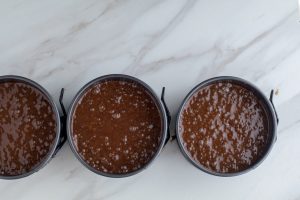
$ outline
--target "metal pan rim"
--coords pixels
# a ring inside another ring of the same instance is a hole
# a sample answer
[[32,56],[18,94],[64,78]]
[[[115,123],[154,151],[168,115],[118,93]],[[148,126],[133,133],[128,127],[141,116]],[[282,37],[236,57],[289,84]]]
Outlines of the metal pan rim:
[[[262,92],[262,91],[255,86],[255,85],[244,79],[232,76],[217,76],[219,77],[214,77],[206,80],[198,84],[193,88],[191,89],[182,102],[177,113],[176,122],[175,121],[176,126],[175,129],[177,141],[179,147],[182,153],[187,160],[197,168],[204,172],[215,176],[224,177],[231,177],[241,175],[246,173],[254,169],[260,165],[266,158],[269,154],[276,140],[277,123],[276,118],[275,112],[270,102]],[[270,120],[273,125],[273,129],[270,132],[272,138],[268,147],[266,151],[262,157],[254,164],[248,168],[244,170],[238,172],[230,173],[221,173],[210,170],[206,168],[197,162],[193,159],[191,157],[186,151],[183,145],[182,139],[179,132],[179,123],[180,117],[185,105],[192,95],[202,87],[218,81],[234,81],[246,85],[262,97],[263,101],[266,105],[271,116],[269,120]]]
[[[88,169],[96,174],[111,178],[122,178],[131,176],[139,173],[144,170],[152,164],[154,160],[158,157],[164,146],[164,142],[167,137],[167,117],[166,112],[163,105],[161,101],[151,87],[144,82],[139,79],[132,76],[127,75],[123,74],[111,74],[107,75],[101,76],[94,79],[85,84],[77,93],[71,102],[68,112],[67,123],[66,122],[67,133],[67,137],[72,151],[77,159]],[[78,101],[85,93],[88,88],[93,85],[102,81],[109,80],[113,79],[118,80],[125,80],[132,81],[144,87],[151,95],[155,100],[160,111],[163,122],[162,139],[159,147],[156,153],[147,164],[137,170],[128,173],[120,174],[104,173],[106,172],[99,171],[87,164],[83,158],[79,154],[77,151],[73,140],[71,126],[73,113]]]
[[25,173],[19,175],[7,176],[0,175],[0,179],[12,180],[17,179],[23,178],[33,174],[38,171],[44,167],[49,163],[52,158],[52,157],[55,152],[57,145],[59,144],[61,125],[59,112],[57,106],[54,101],[52,97],[46,89],[36,82],[30,79],[21,76],[13,75],[2,75],[4,76],[0,76],[0,82],[10,81],[19,81],[29,85],[39,90],[42,94],[46,96],[52,108],[55,115],[57,127],[56,125],[56,137],[54,141],[54,143],[50,150],[42,161],[36,166],[31,170]]

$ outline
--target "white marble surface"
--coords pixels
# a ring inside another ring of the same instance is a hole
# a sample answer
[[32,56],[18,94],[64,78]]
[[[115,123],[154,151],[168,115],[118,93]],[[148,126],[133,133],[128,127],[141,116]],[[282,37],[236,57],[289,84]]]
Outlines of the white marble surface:
[[67,144],[45,168],[30,177],[14,181],[0,180],[0,200],[68,199],[89,200],[103,199],[107,200],[120,199],[247,199],[300,200],[300,27],[298,5],[296,0],[163,0],[43,0],[0,0],[0,74],[15,74],[28,77],[40,83],[57,99],[61,86],[66,88],[65,104],[67,105],[81,86],[93,78],[110,73],[123,73],[135,76],[143,80],[160,93],[162,86],[166,86],[166,98],[174,119],[180,103],[188,91],[196,84],[210,77],[222,75],[232,75],[244,78],[256,84],[267,96],[273,87],[279,91],[275,98],[275,102],[280,118],[277,141],[270,155],[257,169],[241,176],[230,178],[215,177],[201,172],[186,161],[181,154],[176,142],[169,143],[155,162],[145,171],[129,178],[119,179],[111,179],[99,176],[89,171],[76,160]]

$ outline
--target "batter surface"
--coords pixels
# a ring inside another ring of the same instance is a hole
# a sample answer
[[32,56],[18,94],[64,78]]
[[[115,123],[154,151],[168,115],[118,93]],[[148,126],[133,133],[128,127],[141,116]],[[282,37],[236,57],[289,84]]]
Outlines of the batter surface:
[[151,96],[143,87],[135,83],[129,81],[109,80],[97,84],[90,87],[80,99],[74,111],[72,122],[72,127],[73,139],[77,150],[86,163],[95,169],[107,173],[116,174],[120,174],[132,172],[141,168],[151,160],[157,151],[162,139],[162,120],[159,110]]
[[258,98],[249,90],[237,84],[226,81],[213,83],[200,89],[193,94],[187,102],[181,114],[179,131],[181,135],[185,149],[196,162],[210,170],[221,173],[232,173],[242,171],[254,164],[264,155],[268,142],[268,130],[267,117],[265,111]]
[[49,102],[46,96],[37,89],[27,84],[20,82],[6,82],[4,83],[0,83],[0,171],[1,175],[10,176],[20,175],[31,170],[41,163],[51,148],[53,147],[56,134],[56,124],[55,115]]

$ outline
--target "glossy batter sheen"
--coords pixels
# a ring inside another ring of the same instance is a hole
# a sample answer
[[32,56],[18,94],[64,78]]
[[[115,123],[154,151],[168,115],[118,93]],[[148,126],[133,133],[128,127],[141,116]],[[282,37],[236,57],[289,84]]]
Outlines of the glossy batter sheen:
[[264,155],[268,141],[268,127],[266,114],[258,98],[252,92],[245,88],[236,84],[229,82],[219,82],[207,86],[197,91],[188,101],[184,108],[180,118],[180,132],[184,143],[184,147],[194,160],[206,168],[213,171],[221,173],[232,173],[244,170],[258,161]]
[[37,166],[45,157],[53,145],[56,133],[56,125],[54,112],[46,97],[37,89],[29,85],[19,82],[7,82],[5,83],[0,83],[0,171],[1,175],[10,176],[19,175],[28,172]]
[[97,170],[107,173],[116,174],[120,174],[132,172],[141,168],[151,160],[157,151],[162,138],[162,122],[158,108],[148,92],[142,87],[134,83],[127,81],[109,80],[95,85],[88,89],[84,95],[79,101],[75,109],[72,122],[72,129],[74,142],[77,150],[86,163]]

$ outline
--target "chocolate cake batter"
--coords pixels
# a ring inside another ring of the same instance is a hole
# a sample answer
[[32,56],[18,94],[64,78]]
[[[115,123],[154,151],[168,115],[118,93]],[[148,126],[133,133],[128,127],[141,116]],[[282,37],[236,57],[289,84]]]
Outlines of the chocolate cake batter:
[[151,96],[144,87],[130,81],[112,80],[108,80],[89,87],[79,101],[74,111],[72,122],[72,127],[73,139],[77,150],[86,163],[95,169],[102,172],[113,174],[122,174],[132,172],[141,168],[149,162],[154,156],[158,149],[162,139],[162,120],[159,110]]
[[27,84],[21,82],[11,81],[10,82],[0,83],[0,175],[9,176],[21,175],[22,174],[30,171],[40,164],[54,144],[56,133],[56,122],[54,113],[50,104],[46,97],[37,89]]
[[266,113],[258,98],[249,90],[237,84],[226,81],[213,83],[200,89],[193,94],[187,102],[181,114],[179,131],[181,135],[185,149],[195,161],[206,168],[215,172],[224,173],[231,173],[243,171],[257,162],[265,153],[268,142],[268,125]]

